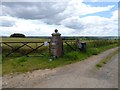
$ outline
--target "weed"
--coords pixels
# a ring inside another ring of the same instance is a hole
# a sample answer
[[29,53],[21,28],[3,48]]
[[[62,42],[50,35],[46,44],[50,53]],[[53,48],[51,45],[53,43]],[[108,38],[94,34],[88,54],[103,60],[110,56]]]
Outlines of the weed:
[[106,64],[105,60],[103,63],[104,64]]
[[97,65],[95,66],[99,68],[103,66],[99,64],[97,64]]

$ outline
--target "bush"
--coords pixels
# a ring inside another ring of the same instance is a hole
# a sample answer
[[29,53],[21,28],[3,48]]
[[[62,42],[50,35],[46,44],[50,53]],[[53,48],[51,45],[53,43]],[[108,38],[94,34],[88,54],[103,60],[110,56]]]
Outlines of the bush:
[[15,37],[24,38],[26,36],[24,34],[16,33],[13,34],[9,36],[11,37]]

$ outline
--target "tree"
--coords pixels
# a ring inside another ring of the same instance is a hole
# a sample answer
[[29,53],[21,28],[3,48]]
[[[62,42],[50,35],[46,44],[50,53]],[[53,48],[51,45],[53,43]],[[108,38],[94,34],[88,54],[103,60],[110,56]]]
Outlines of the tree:
[[25,38],[25,35],[20,33],[13,33],[15,34],[11,34],[10,37],[22,38]]

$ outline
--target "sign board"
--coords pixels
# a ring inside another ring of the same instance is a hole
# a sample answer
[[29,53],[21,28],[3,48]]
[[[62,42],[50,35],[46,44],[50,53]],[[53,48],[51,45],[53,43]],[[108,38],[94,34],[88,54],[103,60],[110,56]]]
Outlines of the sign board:
[[48,42],[44,42],[44,46],[49,46],[49,43]]

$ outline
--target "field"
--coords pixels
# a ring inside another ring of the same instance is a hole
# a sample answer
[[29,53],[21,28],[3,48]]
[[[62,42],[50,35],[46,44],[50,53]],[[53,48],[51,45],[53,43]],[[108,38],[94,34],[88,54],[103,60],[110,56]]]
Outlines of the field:
[[[49,50],[49,46],[43,46],[36,51],[29,54],[29,56],[24,56],[20,54],[17,52],[12,53],[10,56],[6,57],[6,54],[11,51],[11,48],[3,44],[2,47],[2,61],[3,71],[3,75],[7,74],[16,73],[22,73],[39,69],[44,69],[48,68],[50,69],[61,66],[72,63],[80,61],[85,59],[93,55],[99,54],[101,52],[106,50],[117,46],[118,40],[98,39],[87,39],[79,38],[81,42],[86,42],[87,46],[87,47],[86,51],[80,51],[76,46],[75,40],[65,40],[77,51],[72,50],[69,46],[64,43],[63,42],[64,50],[64,55],[62,57],[58,58],[54,58],[50,55]],[[2,42],[34,42],[45,42],[45,41],[49,42],[51,40],[47,38],[2,38]],[[30,51],[32,49],[26,46],[20,49],[20,53],[21,52],[25,53]],[[42,44],[39,43],[30,43],[28,45],[34,48]],[[15,48],[19,47],[19,46],[23,44],[17,43],[12,43],[8,45],[10,45]]]

